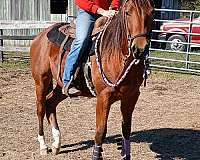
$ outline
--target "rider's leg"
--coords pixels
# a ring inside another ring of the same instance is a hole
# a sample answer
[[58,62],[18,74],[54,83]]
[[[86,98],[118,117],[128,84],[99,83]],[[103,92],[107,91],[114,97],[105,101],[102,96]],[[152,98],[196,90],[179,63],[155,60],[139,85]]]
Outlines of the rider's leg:
[[93,14],[91,14],[81,9],[79,9],[77,13],[76,32],[76,37],[73,43],[69,54],[67,57],[64,69],[63,77],[64,89],[64,93],[67,94],[68,94],[68,89],[71,82],[72,77],[75,70],[77,66],[77,64],[80,58],[85,52],[84,52],[87,48],[94,25],[95,19],[96,21],[96,16]]

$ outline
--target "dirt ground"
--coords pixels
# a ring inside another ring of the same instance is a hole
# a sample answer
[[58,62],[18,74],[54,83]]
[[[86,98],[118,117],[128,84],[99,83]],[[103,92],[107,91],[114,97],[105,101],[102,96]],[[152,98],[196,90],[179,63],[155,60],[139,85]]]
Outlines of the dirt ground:
[[[180,74],[174,74],[158,72],[154,72],[148,80],[147,88],[141,87],[141,94],[135,110],[133,116],[131,140],[132,160],[200,160],[200,76],[196,76]],[[18,70],[14,71],[0,68],[0,159],[11,160],[19,159],[22,160],[26,159],[57,160],[89,160],[91,156],[93,144],[93,139],[95,131],[95,98],[86,98],[82,97],[78,98],[64,100],[58,107],[58,120],[62,136],[62,146],[60,154],[55,156],[50,153],[48,156],[40,156],[39,153],[37,138],[38,130],[35,102],[34,84],[29,70]],[[115,103],[111,109],[108,125],[108,132],[106,140],[103,146],[104,150],[103,155],[105,160],[120,160],[120,152],[117,148],[117,143],[121,133],[121,119],[119,107],[119,103]],[[50,129],[45,118],[45,135],[47,141],[50,147],[52,139]]]

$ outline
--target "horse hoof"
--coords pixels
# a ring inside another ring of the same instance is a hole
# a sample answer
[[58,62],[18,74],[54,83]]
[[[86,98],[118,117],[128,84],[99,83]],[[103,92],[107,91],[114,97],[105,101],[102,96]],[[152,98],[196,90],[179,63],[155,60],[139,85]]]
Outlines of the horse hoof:
[[92,160],[103,160],[103,157],[92,157]]
[[47,148],[45,149],[40,150],[40,155],[47,155],[48,153],[48,149]]
[[128,156],[126,156],[122,157],[122,160],[130,160],[131,159],[130,155]]
[[58,148],[52,147],[52,152],[55,156],[56,155],[59,153],[60,149],[61,148]]

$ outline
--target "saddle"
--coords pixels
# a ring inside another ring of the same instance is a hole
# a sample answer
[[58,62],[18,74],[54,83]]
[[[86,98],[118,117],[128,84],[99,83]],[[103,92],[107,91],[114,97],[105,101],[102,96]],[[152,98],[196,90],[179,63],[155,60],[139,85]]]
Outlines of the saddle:
[[[62,49],[66,50],[70,48],[71,44],[71,43],[75,38],[76,26],[74,21],[71,21],[71,23],[61,23],[52,28],[47,34],[47,38],[58,47],[65,47],[60,49]],[[105,17],[99,17],[95,23],[94,28],[92,32],[92,38],[93,42],[94,42],[98,34],[99,33],[101,32],[107,20],[107,18]],[[65,42],[65,44],[61,45]]]
[[[61,49],[59,49],[58,64],[58,72],[57,79],[63,79],[61,78],[60,67],[62,62],[62,58],[66,56],[63,55],[69,53],[65,51],[70,51],[71,45],[73,41],[75,38],[76,26],[74,22],[70,22],[72,23],[60,23],[54,27],[47,33],[47,37],[49,40],[51,42]],[[78,84],[82,83],[82,80],[84,76],[86,86],[89,89],[93,96],[95,96],[94,86],[93,86],[92,82],[91,73],[90,58],[89,58],[94,52],[94,49],[95,41],[99,33],[102,31],[107,20],[107,18],[105,17],[101,17],[96,20],[92,34],[92,41],[90,45],[92,46],[88,54],[89,55],[91,55],[88,57],[87,56],[87,61],[83,63],[77,69],[74,76],[74,87],[78,88],[76,89],[81,89]]]

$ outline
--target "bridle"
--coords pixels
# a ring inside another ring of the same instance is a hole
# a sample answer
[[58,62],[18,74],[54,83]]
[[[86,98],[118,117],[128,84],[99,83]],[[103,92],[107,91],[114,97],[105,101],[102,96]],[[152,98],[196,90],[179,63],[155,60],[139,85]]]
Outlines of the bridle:
[[[148,54],[149,50],[148,52],[149,45],[151,34],[150,32],[143,33],[139,33],[135,35],[132,35],[128,27],[128,22],[127,15],[131,16],[130,15],[132,14],[130,14],[126,11],[126,7],[125,6],[128,0],[125,0],[123,5],[122,6],[121,10],[124,20],[125,27],[127,31],[128,48],[129,53],[128,56],[132,56],[131,55],[135,58],[133,59],[137,59],[138,63],[139,63],[140,60],[144,60]],[[137,49],[137,50],[132,48],[132,44],[133,42],[136,38],[140,38],[141,37],[145,37],[147,39],[148,43],[146,47],[144,48],[146,49],[140,50],[142,49]]]
[[[118,79],[117,82],[113,83],[108,79],[103,70],[100,56],[99,49],[100,43],[105,32],[112,19],[113,18],[108,19],[108,20],[105,25],[104,28],[99,34],[96,40],[95,47],[96,62],[101,75],[103,80],[108,87],[114,88],[118,86],[124,80],[131,69],[133,65],[138,65],[142,60],[144,64],[144,86],[146,86],[147,73],[148,63],[148,59],[147,59],[149,54],[148,49],[148,45],[143,51],[137,50],[133,51],[132,46],[131,46],[133,41],[137,38],[142,37],[146,37],[149,41],[150,39],[150,33],[141,33],[134,35],[131,34],[129,28],[128,30],[128,25],[127,18],[125,14],[125,5],[128,0],[125,0],[125,1],[121,9],[123,14],[127,31],[128,49],[128,54],[127,59],[131,57],[133,59],[123,73],[120,74]],[[118,14],[120,14],[119,12]]]

